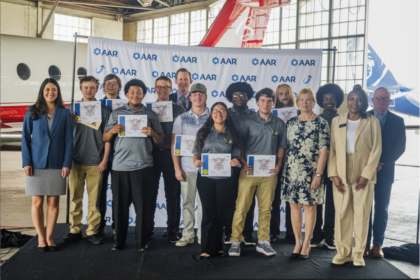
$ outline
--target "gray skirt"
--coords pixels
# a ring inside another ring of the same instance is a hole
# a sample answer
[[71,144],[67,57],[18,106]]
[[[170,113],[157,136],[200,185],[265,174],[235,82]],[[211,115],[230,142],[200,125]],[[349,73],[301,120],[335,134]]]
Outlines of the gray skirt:
[[45,196],[57,196],[66,194],[66,178],[62,178],[62,169],[34,169],[33,176],[26,176],[26,186],[25,193],[26,195]]

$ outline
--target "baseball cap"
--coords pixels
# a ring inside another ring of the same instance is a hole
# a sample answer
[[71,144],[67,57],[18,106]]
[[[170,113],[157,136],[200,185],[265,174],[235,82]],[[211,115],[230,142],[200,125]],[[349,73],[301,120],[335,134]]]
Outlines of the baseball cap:
[[198,83],[196,83],[191,86],[190,92],[201,92],[205,94],[207,94],[206,92],[207,90],[204,84]]

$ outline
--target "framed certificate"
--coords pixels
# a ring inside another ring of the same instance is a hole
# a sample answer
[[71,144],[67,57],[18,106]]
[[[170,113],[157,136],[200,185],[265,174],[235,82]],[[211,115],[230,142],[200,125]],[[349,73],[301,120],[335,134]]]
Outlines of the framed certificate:
[[174,155],[185,156],[193,156],[192,152],[196,138],[196,136],[190,135],[176,135],[175,138],[174,151]]
[[87,123],[98,122],[102,122],[101,113],[101,105],[100,101],[91,101],[89,102],[80,102],[74,103],[74,111],[76,115],[78,118],[78,123]]
[[172,102],[170,101],[166,102],[156,102],[148,103],[146,104],[147,108],[148,108],[154,111],[157,115],[160,122],[173,122],[173,119]]
[[218,177],[230,177],[231,175],[231,168],[230,164],[231,158],[231,154],[202,154],[202,160],[203,164],[201,172],[202,177],[203,176]]
[[143,134],[141,131],[142,128],[147,126],[147,115],[119,115],[118,118],[118,124],[126,125],[125,126],[125,130],[121,132],[118,136],[121,137],[147,137],[147,135]]
[[287,121],[296,116],[297,116],[297,108],[295,107],[287,107],[289,108],[273,109],[272,112],[273,114],[281,119],[286,123],[287,123]]
[[107,99],[106,102],[107,107],[112,108],[110,109],[114,110],[121,107],[125,106],[128,102],[128,100],[126,99]]
[[248,155],[247,161],[249,166],[250,165],[254,167],[254,168],[253,172],[249,172],[247,176],[250,177],[271,177],[271,174],[269,173],[270,169],[274,169],[275,168],[276,160],[276,156],[266,155]]

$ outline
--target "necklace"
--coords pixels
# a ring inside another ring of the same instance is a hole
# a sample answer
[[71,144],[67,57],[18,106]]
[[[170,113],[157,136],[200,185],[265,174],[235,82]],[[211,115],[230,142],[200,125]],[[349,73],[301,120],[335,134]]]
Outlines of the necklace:
[[[310,120],[307,121],[311,121],[313,117],[314,113],[313,111],[313,115],[312,113]],[[299,124],[301,121],[299,118],[300,117],[298,117]],[[305,125],[306,127],[307,122]]]
[[53,114],[55,110],[55,108],[52,112],[47,114],[48,119],[51,119]]

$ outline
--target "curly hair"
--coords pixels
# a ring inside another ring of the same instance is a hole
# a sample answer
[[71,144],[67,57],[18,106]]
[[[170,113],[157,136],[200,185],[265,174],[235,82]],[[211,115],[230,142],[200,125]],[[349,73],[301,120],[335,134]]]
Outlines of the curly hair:
[[124,89],[125,94],[126,96],[131,86],[140,86],[138,87],[142,88],[143,93],[145,96],[147,92],[147,88],[143,81],[142,81],[138,79],[132,79],[125,84]]
[[367,114],[366,112],[369,106],[368,101],[367,95],[365,91],[363,89],[361,85],[357,84],[355,85],[354,85],[353,89],[349,94],[347,98],[347,102],[349,99],[350,95],[354,93],[358,95],[361,101],[361,110],[360,114],[362,118],[367,118]]
[[338,109],[341,105],[344,99],[344,92],[339,85],[330,83],[324,85],[320,87],[316,93],[316,101],[318,105],[322,108],[324,108],[323,105],[323,98],[325,94],[331,94],[335,95],[336,102],[336,106]]
[[55,79],[51,78],[48,78],[43,81],[39,90],[37,100],[35,104],[30,107],[29,114],[32,115],[32,119],[34,120],[38,119],[41,115],[46,115],[48,111],[48,109],[46,101],[44,95],[44,90],[47,84],[51,83],[55,85],[57,89],[57,97],[54,102],[57,107],[60,108],[65,108],[59,84],[58,83]]
[[237,82],[229,85],[226,91],[226,97],[230,103],[231,102],[232,102],[234,92],[241,92],[246,94],[249,100],[253,97],[254,93],[253,89],[250,84],[249,84],[245,82]]
[[[197,133],[197,137],[196,138],[197,144],[200,149],[203,149],[206,140],[212,129],[214,125],[214,121],[211,115]],[[225,124],[227,130],[232,136],[233,140],[232,149],[241,148],[242,144],[241,143],[239,134],[235,127],[233,122],[232,119],[231,119],[228,114]],[[215,106],[220,105],[221,105],[225,108],[226,112],[227,113],[228,113],[228,109],[225,103],[221,102],[217,102],[212,105],[210,113],[211,112],[212,112]]]

